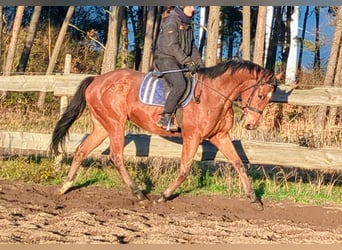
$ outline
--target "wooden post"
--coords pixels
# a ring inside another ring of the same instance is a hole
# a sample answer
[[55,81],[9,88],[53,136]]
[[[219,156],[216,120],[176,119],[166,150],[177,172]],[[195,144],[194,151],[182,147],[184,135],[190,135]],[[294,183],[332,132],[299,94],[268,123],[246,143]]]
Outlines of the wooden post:
[[[67,54],[65,58],[64,73],[64,75],[69,75],[71,70],[71,55],[69,54]],[[61,96],[60,103],[60,117],[64,112],[65,110],[68,105],[69,101],[68,100],[68,96]]]

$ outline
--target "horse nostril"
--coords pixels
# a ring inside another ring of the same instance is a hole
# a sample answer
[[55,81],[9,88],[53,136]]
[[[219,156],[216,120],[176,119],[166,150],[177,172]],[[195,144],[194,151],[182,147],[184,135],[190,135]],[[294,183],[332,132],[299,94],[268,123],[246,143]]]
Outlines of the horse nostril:
[[254,130],[257,128],[255,126],[251,124],[247,124],[246,127],[247,130]]

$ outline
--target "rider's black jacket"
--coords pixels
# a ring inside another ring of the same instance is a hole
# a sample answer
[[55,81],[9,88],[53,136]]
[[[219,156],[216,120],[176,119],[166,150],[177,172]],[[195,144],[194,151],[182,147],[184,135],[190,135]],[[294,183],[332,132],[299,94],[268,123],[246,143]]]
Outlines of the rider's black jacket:
[[194,44],[194,39],[193,30],[191,24],[191,17],[187,17],[181,9],[175,8],[167,17],[163,18],[159,35],[156,46],[155,57],[163,60],[168,59],[174,58],[182,66],[188,63],[194,62],[200,66],[204,66],[200,55]]

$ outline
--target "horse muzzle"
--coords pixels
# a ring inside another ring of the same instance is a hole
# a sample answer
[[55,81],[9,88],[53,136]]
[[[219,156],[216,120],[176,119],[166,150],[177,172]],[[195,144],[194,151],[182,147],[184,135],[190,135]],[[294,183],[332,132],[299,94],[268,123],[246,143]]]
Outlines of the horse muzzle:
[[250,123],[246,124],[245,128],[248,130],[253,130],[257,129],[258,126],[256,125],[254,125]]

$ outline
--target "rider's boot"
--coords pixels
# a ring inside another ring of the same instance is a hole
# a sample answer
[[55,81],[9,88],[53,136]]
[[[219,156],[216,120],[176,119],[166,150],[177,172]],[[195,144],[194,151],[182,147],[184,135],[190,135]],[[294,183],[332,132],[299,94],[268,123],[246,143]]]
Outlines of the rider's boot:
[[161,117],[157,124],[158,127],[164,128],[168,131],[178,131],[178,126],[175,124],[173,122],[172,114],[163,112]]

